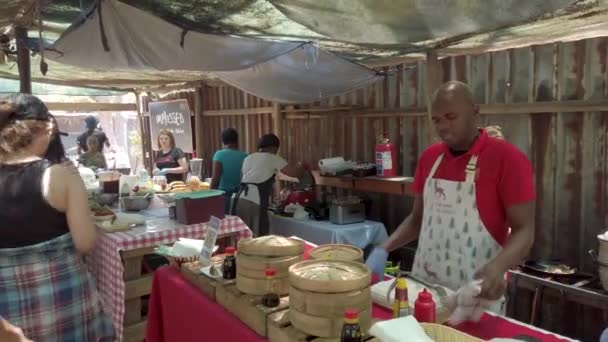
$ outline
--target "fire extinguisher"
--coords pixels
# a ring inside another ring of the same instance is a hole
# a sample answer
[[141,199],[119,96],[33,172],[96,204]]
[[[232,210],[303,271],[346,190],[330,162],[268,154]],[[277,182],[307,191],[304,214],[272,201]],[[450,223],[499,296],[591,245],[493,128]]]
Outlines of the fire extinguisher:
[[376,162],[376,173],[378,177],[393,177],[397,176],[398,162],[397,164],[396,146],[392,143],[390,141],[386,132],[380,136],[375,148]]

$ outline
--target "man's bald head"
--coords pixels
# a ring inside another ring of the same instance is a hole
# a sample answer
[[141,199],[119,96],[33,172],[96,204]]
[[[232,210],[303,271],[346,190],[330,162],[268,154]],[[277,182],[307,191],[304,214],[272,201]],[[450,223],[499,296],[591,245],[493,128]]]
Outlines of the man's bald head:
[[469,87],[464,83],[457,81],[450,81],[440,86],[434,93],[431,99],[431,117],[436,130],[441,139],[453,149],[458,150],[467,150],[475,139],[478,132],[477,127],[478,107],[474,102],[472,93]]
[[468,85],[462,82],[458,81],[448,81],[440,86],[433,94],[432,99],[432,104],[439,102],[452,101],[456,100],[463,101],[471,105],[474,105],[473,95],[471,90]]

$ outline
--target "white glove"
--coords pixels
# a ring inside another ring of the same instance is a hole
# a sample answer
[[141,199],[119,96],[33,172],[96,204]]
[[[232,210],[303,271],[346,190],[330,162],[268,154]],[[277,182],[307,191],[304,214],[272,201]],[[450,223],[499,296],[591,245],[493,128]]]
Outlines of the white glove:
[[451,325],[457,325],[463,322],[468,321],[478,322],[485,311],[492,308],[497,301],[495,301],[484,299],[478,297],[481,292],[481,288],[482,280],[475,280],[470,283],[462,287],[456,292],[450,295],[446,299],[446,305],[452,313],[447,322]]

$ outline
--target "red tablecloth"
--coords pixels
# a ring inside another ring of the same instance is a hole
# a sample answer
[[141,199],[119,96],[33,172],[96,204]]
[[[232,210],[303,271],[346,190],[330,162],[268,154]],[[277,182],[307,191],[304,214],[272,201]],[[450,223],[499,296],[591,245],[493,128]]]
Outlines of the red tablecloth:
[[[204,340],[209,341],[266,341],[216,302],[211,300],[201,291],[187,281],[175,267],[162,267],[155,272],[148,314],[146,342],[183,342]],[[542,342],[570,341],[569,340],[510,319],[485,313],[480,322],[474,323],[468,322],[455,327],[456,329],[485,340],[501,337],[508,338],[524,335],[532,337]],[[387,309],[374,305],[372,309],[372,317],[382,319],[392,319],[392,313]],[[305,259],[308,251],[311,247],[307,247]]]

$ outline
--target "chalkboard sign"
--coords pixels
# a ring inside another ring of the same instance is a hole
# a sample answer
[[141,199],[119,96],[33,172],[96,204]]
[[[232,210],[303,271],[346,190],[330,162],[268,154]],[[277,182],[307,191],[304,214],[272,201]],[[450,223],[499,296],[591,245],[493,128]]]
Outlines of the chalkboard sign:
[[152,146],[153,150],[158,150],[158,134],[161,129],[166,129],[172,132],[175,138],[175,145],[187,153],[193,152],[192,138],[191,115],[187,100],[175,100],[173,101],[153,102],[149,103],[150,121],[150,130]]

